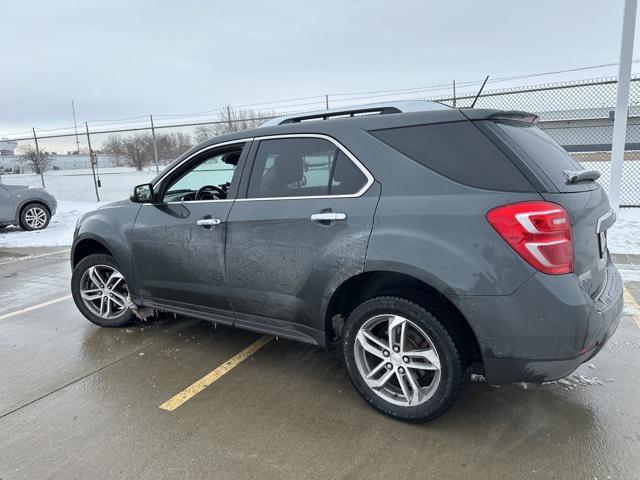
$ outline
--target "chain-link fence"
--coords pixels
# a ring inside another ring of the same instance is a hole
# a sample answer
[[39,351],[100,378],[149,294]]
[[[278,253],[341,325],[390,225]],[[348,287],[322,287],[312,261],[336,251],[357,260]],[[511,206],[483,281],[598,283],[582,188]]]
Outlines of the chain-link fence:
[[[36,132],[32,136],[0,140],[0,182],[9,184],[43,185],[60,200],[75,201],[111,201],[128,197],[134,185],[148,182],[169,163],[197,143],[222,133],[252,128],[267,120],[273,113],[252,112],[249,118],[238,115],[238,111],[228,110],[228,117],[222,120],[173,124],[154,124],[152,117],[133,128],[100,129],[84,125],[75,132],[61,135]],[[587,168],[601,172],[601,184],[608,189],[612,136],[617,84],[615,79],[594,80],[487,91],[482,93],[474,107],[529,111],[539,115],[539,126]],[[629,115],[621,189],[621,205],[626,206],[640,206],[640,78],[633,78],[631,84]],[[470,106],[476,96],[474,91],[456,96],[429,98],[459,108]],[[36,166],[29,162],[25,153],[37,149],[47,160],[46,170],[40,175]]]
[[[538,126],[561,145],[586,168],[601,172],[600,182],[607,190],[609,186],[613,127],[616,98],[617,80],[605,79],[546,85],[531,87],[489,91],[480,95],[474,108],[484,108],[510,110],[518,110],[536,113],[539,117]],[[640,78],[633,78],[631,82],[629,112],[621,188],[621,206],[640,206]],[[455,99],[455,106],[461,108],[470,106],[476,95],[462,95]],[[454,105],[454,97],[441,97],[432,99],[452,106]]]

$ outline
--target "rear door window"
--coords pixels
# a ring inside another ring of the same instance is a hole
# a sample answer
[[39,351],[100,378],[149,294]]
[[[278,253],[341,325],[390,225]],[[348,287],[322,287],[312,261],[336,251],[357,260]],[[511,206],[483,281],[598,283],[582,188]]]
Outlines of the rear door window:
[[508,191],[533,191],[531,184],[504,153],[470,121],[437,124],[421,125],[370,131],[370,133],[403,154],[424,166],[450,179],[463,184],[484,189]]
[[596,182],[582,182],[571,185],[567,184],[567,178],[563,170],[575,171],[583,170],[582,166],[573,158],[557,143],[536,126],[520,122],[494,122],[500,134],[515,143],[521,156],[528,157],[551,181],[559,191],[564,192],[589,190],[597,187]]
[[249,182],[248,198],[265,198],[300,197],[356,194],[366,183],[367,179],[361,170],[334,144],[327,140],[319,138],[285,138],[260,141]]

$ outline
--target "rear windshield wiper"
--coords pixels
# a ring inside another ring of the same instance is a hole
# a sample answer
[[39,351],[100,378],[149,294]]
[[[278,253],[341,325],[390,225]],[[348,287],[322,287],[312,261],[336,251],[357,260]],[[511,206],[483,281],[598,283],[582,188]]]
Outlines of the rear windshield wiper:
[[579,171],[563,170],[564,173],[567,178],[567,184],[573,184],[584,181],[593,181],[597,180],[601,176],[600,172],[593,170],[583,170]]

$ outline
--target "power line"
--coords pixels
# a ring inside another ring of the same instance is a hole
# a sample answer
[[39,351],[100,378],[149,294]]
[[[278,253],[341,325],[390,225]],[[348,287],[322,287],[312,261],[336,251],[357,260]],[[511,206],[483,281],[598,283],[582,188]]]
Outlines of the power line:
[[[412,87],[396,89],[387,89],[351,92],[342,92],[275,100],[234,106],[235,109],[247,109],[257,107],[270,107],[274,110],[287,111],[296,108],[312,110],[324,110],[326,95],[332,98],[332,103],[345,104],[343,103],[378,98],[422,94],[451,88],[451,83],[436,83],[417,87]],[[536,73],[523,74],[492,78],[487,83],[493,84],[503,82],[574,72],[610,67],[618,65],[617,63],[603,64]],[[124,124],[143,124],[148,122],[148,115],[139,115],[120,119],[100,120],[83,120],[93,126],[99,127],[120,126]],[[157,114],[153,116],[162,118],[164,122],[172,120],[212,116],[220,113],[224,106],[199,112],[176,114]],[[482,80],[456,81],[456,88],[481,85]],[[74,126],[47,129],[37,128],[37,131],[50,133],[51,132],[72,131]],[[15,133],[1,135],[1,137],[22,135],[31,132],[13,132]],[[634,59],[633,63],[640,63],[640,59]],[[304,102],[307,100],[315,101]]]

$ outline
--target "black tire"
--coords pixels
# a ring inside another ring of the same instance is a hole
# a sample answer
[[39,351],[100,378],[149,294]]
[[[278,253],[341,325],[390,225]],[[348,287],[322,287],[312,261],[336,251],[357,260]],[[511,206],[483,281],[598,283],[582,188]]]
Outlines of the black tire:
[[[22,207],[19,220],[20,226],[23,230],[28,231],[41,230],[46,228],[50,221],[51,217],[49,209],[43,203],[33,202],[35,203],[30,203]],[[28,217],[29,213],[33,214],[34,212],[38,212],[38,215],[44,215],[44,221],[41,225],[39,220],[37,227]]]
[[[371,299],[358,306],[349,316],[345,324],[342,339],[342,350],[346,366],[351,382],[363,398],[372,406],[381,412],[397,419],[410,422],[424,422],[433,420],[447,412],[462,395],[470,379],[471,369],[470,363],[465,357],[462,340],[453,337],[454,333],[447,330],[444,326],[446,311],[434,308],[435,315],[414,302],[398,297],[385,296]],[[384,399],[366,384],[356,364],[355,351],[356,336],[363,324],[376,315],[392,314],[401,316],[414,323],[427,334],[440,359],[440,379],[431,396],[423,403],[413,406],[398,405]]]
[[124,310],[121,315],[114,318],[107,319],[95,314],[85,305],[80,292],[80,285],[83,274],[91,267],[98,265],[104,265],[109,266],[119,271],[119,267],[112,256],[105,254],[93,254],[84,258],[77,264],[73,270],[71,284],[72,296],[77,307],[80,311],[88,320],[97,325],[104,327],[114,327],[116,328],[128,326],[134,322],[136,318],[133,312],[129,309]]

